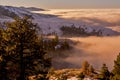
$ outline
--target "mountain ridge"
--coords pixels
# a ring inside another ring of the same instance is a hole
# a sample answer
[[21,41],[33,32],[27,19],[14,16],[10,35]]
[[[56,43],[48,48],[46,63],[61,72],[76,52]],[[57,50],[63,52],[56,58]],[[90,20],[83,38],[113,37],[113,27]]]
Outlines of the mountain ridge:
[[58,17],[59,16],[49,14],[35,13],[30,10],[30,9],[34,10],[34,9],[38,11],[38,10],[40,11],[44,11],[44,9],[31,7],[30,8],[20,7],[4,6],[0,6],[0,14],[1,14],[0,18],[1,16],[0,21],[2,23],[7,22],[14,21],[14,17],[19,17],[17,16],[21,17],[28,16],[32,16],[33,20],[33,22],[38,24],[38,26],[42,29],[42,33],[46,35],[51,34],[57,34],[61,36],[63,35],[63,32],[59,29],[63,26],[66,26],[71,27],[72,23],[73,25],[74,23],[75,27],[80,27],[86,30],[84,31],[89,34],[90,33],[95,30],[96,31],[97,31],[101,30],[103,34],[99,35],[102,36],[113,36],[120,35],[120,32],[115,31],[109,28],[104,27],[100,26],[95,26],[97,27],[89,25],[84,26],[84,24],[78,25],[79,24],[75,24],[77,23],[73,21],[69,21]]

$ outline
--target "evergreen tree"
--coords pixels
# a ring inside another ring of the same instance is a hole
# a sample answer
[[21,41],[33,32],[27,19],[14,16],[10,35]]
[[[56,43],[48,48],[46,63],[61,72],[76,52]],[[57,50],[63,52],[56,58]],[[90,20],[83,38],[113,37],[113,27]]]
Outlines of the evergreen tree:
[[117,58],[114,62],[114,68],[112,72],[113,74],[114,75],[112,80],[120,80],[120,52],[118,56],[117,57]]
[[65,39],[62,45],[62,48],[65,49],[69,49],[70,48],[69,44],[66,39]]
[[[8,68],[8,72],[11,74],[8,76],[18,80],[25,80],[29,77],[27,76],[42,74],[46,75],[51,65],[51,60],[48,56],[46,52],[44,51],[37,33],[38,30],[37,25],[32,23],[31,19],[30,19],[26,17],[24,18],[16,18],[14,22],[10,23],[7,24],[7,28],[4,35],[4,38],[7,43],[7,45],[5,49],[6,51],[6,56],[3,56],[3,60],[7,61],[7,63],[6,67]],[[20,75],[15,75],[15,74],[19,74]]]
[[88,68],[89,74],[94,73],[94,69],[92,65],[91,64]]
[[89,74],[89,69],[88,71],[89,65],[90,64],[86,61],[85,60],[82,64],[82,69],[84,74]]
[[83,72],[78,75],[79,80],[84,80],[85,74]]
[[118,55],[116,60],[114,62],[114,66],[113,73],[115,74],[119,74],[120,76],[120,52],[119,55]]
[[1,27],[0,29],[0,79],[3,80],[8,80],[7,73],[6,64],[6,60],[3,59],[3,58],[5,55],[5,46],[7,45],[3,37],[3,33],[4,35],[3,31],[4,31]]
[[105,65],[107,64],[103,64],[103,65],[100,72],[99,79],[102,80],[109,80],[110,76],[110,73],[107,66]]

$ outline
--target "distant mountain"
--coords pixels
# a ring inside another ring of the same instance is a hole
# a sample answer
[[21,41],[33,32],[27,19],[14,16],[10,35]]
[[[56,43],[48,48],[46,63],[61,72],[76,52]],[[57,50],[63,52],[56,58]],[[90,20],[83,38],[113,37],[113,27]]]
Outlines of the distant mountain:
[[20,7],[23,8],[24,8],[28,10],[31,11],[45,11],[47,10],[39,8],[31,7],[26,8],[24,7]]
[[11,11],[8,9],[9,7],[0,6],[0,17],[4,17],[2,16],[7,17],[11,17],[12,18],[17,17],[17,13],[16,15],[11,9]]
[[46,11],[44,9],[31,7],[25,8],[27,7],[19,7],[5,6],[0,6],[0,12],[1,16],[4,16],[13,18],[18,16],[21,17],[28,15],[32,15],[31,16],[35,13],[30,12],[33,11]]
[[[62,26],[66,26],[71,27],[72,24],[75,24],[75,27],[80,27],[85,29],[85,31],[84,29],[85,33],[91,34],[91,32],[95,31],[99,31],[103,34],[99,34],[99,36],[106,36],[110,35],[108,36],[120,35],[120,33],[111,29],[100,26],[95,26],[97,27],[88,25],[85,26],[83,25],[76,25],[76,23],[74,22],[69,21],[58,17],[59,16],[47,14],[37,13],[33,13],[33,11],[45,11],[44,9],[31,7],[27,8],[23,7],[19,7],[5,6],[0,6],[0,20],[1,24],[6,23],[4,22],[9,22],[14,20],[14,18],[20,16],[18,17],[31,16],[33,18],[33,22],[38,24],[38,26],[42,29],[42,33],[48,35],[56,34],[61,35],[63,35],[64,37],[63,31],[61,29]],[[79,32],[80,31],[78,31],[77,36]],[[74,35],[76,35],[75,33]]]
[[8,17],[12,18],[20,16],[18,17],[21,17],[27,15],[32,15],[32,13],[28,11],[23,8],[18,7],[4,6],[0,6],[0,12],[1,16]]

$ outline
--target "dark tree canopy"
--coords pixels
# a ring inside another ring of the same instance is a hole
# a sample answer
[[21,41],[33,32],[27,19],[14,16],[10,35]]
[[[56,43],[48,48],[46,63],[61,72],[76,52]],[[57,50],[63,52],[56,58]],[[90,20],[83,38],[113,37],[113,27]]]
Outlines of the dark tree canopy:
[[119,55],[118,55],[116,60],[114,62],[114,66],[113,73],[115,74],[119,74],[120,76],[120,52]]
[[102,68],[101,69],[101,79],[104,80],[109,80],[110,74],[110,73],[107,66],[105,65],[107,64],[103,64]]
[[[8,23],[6,29],[4,31],[2,36],[3,40],[6,44],[3,44],[2,39],[1,40],[2,44],[6,46],[2,46],[3,49],[2,50],[0,46],[0,50],[4,51],[5,52],[1,53],[2,60],[1,62],[2,64],[4,60],[7,63],[3,66],[2,67],[7,71],[6,75],[8,73],[7,77],[11,80],[16,79],[25,80],[29,77],[27,76],[42,74],[47,74],[48,71],[51,65],[51,60],[48,56],[46,52],[44,51],[42,46],[41,43],[40,38],[38,36],[37,32],[38,30],[37,25],[32,23],[32,20],[26,17],[22,18],[16,18],[14,22]],[[0,37],[1,39],[1,34]],[[1,64],[0,66],[1,68]]]
[[113,76],[112,80],[120,80],[120,52],[119,55],[118,55],[116,60],[114,62],[114,68],[112,72],[114,76]]

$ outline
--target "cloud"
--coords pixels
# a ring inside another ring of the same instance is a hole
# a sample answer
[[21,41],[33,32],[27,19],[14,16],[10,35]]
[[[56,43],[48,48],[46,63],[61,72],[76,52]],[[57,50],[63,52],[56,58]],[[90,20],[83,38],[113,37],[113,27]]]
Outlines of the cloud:
[[[79,42],[78,44],[73,46],[75,48],[69,52],[70,54],[66,59],[65,57],[64,61],[72,64],[79,67],[81,66],[82,62],[86,60],[96,68],[99,70],[103,63],[106,63],[110,70],[111,69],[112,69],[114,64],[114,60],[115,60],[120,51],[120,36],[116,37],[94,37],[78,38],[69,38],[74,41],[78,41]],[[73,65],[72,67],[74,67]]]

